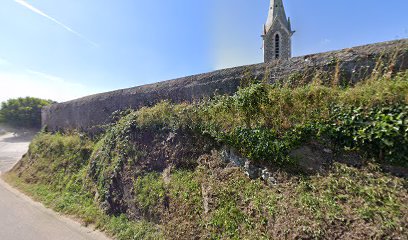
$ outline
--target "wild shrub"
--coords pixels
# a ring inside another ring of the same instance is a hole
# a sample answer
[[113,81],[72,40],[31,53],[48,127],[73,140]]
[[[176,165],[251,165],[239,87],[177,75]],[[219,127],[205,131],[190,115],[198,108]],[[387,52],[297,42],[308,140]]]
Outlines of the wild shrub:
[[101,202],[107,201],[111,201],[111,194],[110,190],[115,178],[119,172],[123,169],[124,165],[130,161],[136,161],[138,156],[139,156],[138,151],[130,142],[131,132],[135,127],[135,119],[134,112],[131,112],[120,120],[110,128],[108,130],[95,146],[90,161],[89,175],[95,184],[96,184],[99,196]]
[[[214,150],[213,156],[202,156],[194,169],[182,170],[174,166],[166,177],[159,173],[145,173],[133,172],[133,186],[115,185],[116,180],[122,181],[120,177],[128,163],[139,161],[140,151],[133,146],[138,129],[159,132],[185,128],[214,139],[237,150],[244,156],[258,163],[279,166],[292,166],[295,162],[289,157],[291,150],[311,139],[328,139],[338,148],[358,150],[368,156],[385,163],[407,166],[408,146],[407,112],[408,74],[401,74],[395,78],[364,82],[348,88],[328,87],[317,84],[295,87],[266,85],[257,83],[250,84],[232,96],[218,96],[211,100],[192,104],[174,104],[165,101],[154,106],[117,115],[116,120],[96,144],[80,134],[41,134],[34,140],[29,152],[21,165],[17,166],[19,177],[31,185],[27,187],[45,203],[64,213],[80,215],[86,223],[92,223],[114,234],[119,239],[203,238],[208,239],[234,239],[337,238],[345,238],[349,232],[360,238],[397,238],[406,232],[407,200],[406,181],[367,167],[356,169],[335,163],[327,174],[307,176],[289,176],[283,171],[276,171],[277,185],[271,188],[259,179],[250,181],[240,169],[227,167]],[[129,191],[141,221],[132,222],[125,216],[124,197],[119,194],[112,194],[115,189]],[[106,206],[106,201],[120,210],[109,212],[116,216],[108,216],[99,208]]]
[[53,101],[41,99],[30,97],[23,98],[11,99],[5,102],[1,103],[0,112],[0,122],[5,123],[14,127],[39,128],[41,127],[41,111],[42,107],[47,106],[53,103]]
[[85,137],[78,134],[73,134],[65,135],[58,133],[57,134],[41,133],[35,137],[30,145],[28,153],[24,158],[29,158],[29,156],[35,156],[35,160],[32,167],[27,166],[27,170],[22,172],[22,178],[29,182],[50,183],[55,183],[56,180],[67,183],[71,180],[65,176],[70,176],[70,174],[79,172],[83,167],[87,165],[88,161],[93,149],[93,143]]
[[233,97],[233,102],[238,113],[240,113],[243,117],[246,127],[249,128],[252,126],[252,123],[257,124],[257,120],[264,115],[265,115],[264,110],[264,106],[269,105],[269,99],[267,95],[268,87],[266,84],[254,84],[245,88],[239,89],[237,93]]
[[398,105],[408,105],[408,71],[404,73],[400,73],[392,79],[387,78],[377,79],[370,79],[366,81],[358,83],[354,87],[346,89],[340,92],[338,103],[345,106],[364,107],[384,106],[389,105],[395,106]]
[[406,143],[406,108],[408,101],[408,73],[398,75],[392,79],[368,80],[350,88],[328,87],[314,83],[304,86],[292,87],[255,83],[240,89],[232,96],[218,96],[211,100],[193,105],[183,104],[179,105],[163,102],[152,108],[144,108],[136,113],[138,125],[144,127],[151,125],[173,128],[186,127],[210,136],[235,148],[247,157],[260,162],[270,162],[280,165],[292,162],[287,156],[291,149],[311,138],[318,138],[322,134],[326,134],[339,146],[343,148],[360,150],[379,160],[400,165],[406,163],[407,148],[396,142]]
[[389,105],[391,106],[366,108],[358,107],[333,107],[330,120],[324,127],[323,131],[331,137],[334,141],[342,146],[350,149],[361,150],[369,157],[373,157],[383,162],[400,165],[408,166],[408,105]]

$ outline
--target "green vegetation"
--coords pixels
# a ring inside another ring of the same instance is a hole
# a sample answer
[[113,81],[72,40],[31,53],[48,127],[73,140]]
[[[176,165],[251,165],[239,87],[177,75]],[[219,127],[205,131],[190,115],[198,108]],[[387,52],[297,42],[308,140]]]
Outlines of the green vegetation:
[[408,167],[408,105],[391,105],[384,107],[359,108],[338,107],[333,109],[331,118],[328,125],[324,126],[323,132],[330,136],[335,142],[349,149],[355,149],[363,151],[367,156],[375,158],[386,163]]
[[59,212],[81,218],[84,224],[88,225],[91,224],[100,229],[104,230],[118,239],[160,239],[160,234],[155,225],[145,221],[134,222],[129,220],[125,215],[110,216],[105,213],[98,207],[98,203],[94,201],[95,191],[91,181],[87,174],[90,165],[89,162],[90,156],[94,148],[94,143],[84,136],[75,133],[66,135],[41,133],[32,141],[28,154],[24,158],[15,168],[25,169],[17,174],[14,171],[9,173],[4,177],[15,186],[32,196],[37,200],[42,202],[47,206]]
[[30,97],[25,98],[11,99],[1,104],[0,113],[0,122],[14,127],[41,128],[41,111],[42,107],[49,105],[54,102],[50,100],[46,100]]
[[129,116],[126,116],[108,130],[99,142],[95,145],[95,149],[92,155],[90,163],[89,174],[94,182],[96,183],[100,201],[102,202],[107,201],[111,201],[111,197],[109,191],[113,183],[113,177],[119,174],[128,162],[136,162],[140,153],[130,144],[131,122],[133,121],[128,121]]
[[[408,218],[408,194],[405,180],[382,173],[379,169],[371,165],[360,170],[340,164],[335,164],[329,174],[310,176],[291,177],[281,173],[278,184],[271,189],[260,180],[250,180],[238,168],[228,168],[215,153],[200,159],[198,168],[191,170],[174,170],[168,177],[168,183],[158,172],[151,172],[136,178],[130,191],[135,191],[131,204],[140,207],[142,220],[131,221],[124,214],[108,215],[98,207],[100,201],[95,201],[96,187],[88,175],[90,164],[87,157],[93,145],[89,140],[76,134],[62,135],[40,134],[31,145],[29,154],[17,168],[21,170],[6,174],[7,180],[46,205],[60,212],[79,217],[87,224],[91,224],[114,235],[116,239],[175,239],[179,238],[188,239],[194,238],[207,239],[272,239],[293,238],[297,236],[316,238],[332,237],[344,230],[365,239],[370,233],[379,238],[401,236],[408,229],[406,225]],[[60,153],[73,154],[74,147],[84,152],[71,159],[72,165],[65,161],[66,156]],[[47,143],[45,152],[34,147]],[[36,155],[36,160],[32,162],[28,159]],[[60,181],[49,181],[54,177]],[[51,163],[44,166],[44,162]]]
[[[320,225],[338,221],[344,221],[351,218],[363,220],[365,224],[369,223],[376,224],[379,235],[386,236],[392,235],[392,231],[404,225],[402,221],[406,221],[408,208],[406,204],[408,200],[406,194],[405,180],[390,177],[381,173],[374,164],[362,169],[351,168],[340,164],[335,164],[332,171],[329,175],[323,177],[317,176],[302,179],[296,189],[296,205],[307,215],[311,216]],[[350,227],[354,224],[350,222],[343,222]],[[319,229],[324,229],[321,225]]]
[[[354,237],[360,239],[398,239],[408,231],[408,201],[407,180],[385,173],[380,169],[382,164],[408,167],[408,72],[390,79],[386,78],[362,82],[353,87],[327,87],[316,83],[294,87],[256,83],[247,84],[232,96],[218,96],[213,99],[193,104],[175,104],[165,101],[149,108],[114,114],[116,122],[107,127],[106,131],[94,140],[77,133],[58,134],[41,133],[33,140],[28,153],[6,178],[17,186],[58,211],[79,217],[87,224],[93,224],[120,239],[318,239]],[[351,150],[365,158],[360,169],[337,163],[332,164],[326,171],[312,175],[286,170],[297,169],[297,160],[290,157],[291,150],[315,140],[336,153]],[[172,159],[198,152],[209,142],[230,146],[246,157],[263,166],[272,167],[277,184],[271,188],[260,179],[250,180],[240,169],[223,162],[218,148],[191,160],[194,164],[182,164]],[[195,140],[198,145],[188,145]]]
[[206,178],[206,185],[214,188],[212,194],[215,196],[214,203],[216,207],[209,215],[209,224],[206,230],[209,234],[211,239],[258,239],[267,238],[267,225],[272,222],[277,207],[278,207],[277,194],[269,189],[259,180],[255,181],[251,181],[241,173],[234,171],[229,172],[220,172],[223,174],[212,174],[209,172],[204,173]]
[[158,206],[164,200],[165,194],[165,185],[163,180],[160,174],[153,172],[154,173],[149,173],[143,176],[136,179],[134,183],[135,200],[135,204],[141,209],[145,217],[152,218],[156,217],[157,213],[157,209],[151,209],[151,206]]
[[293,164],[293,160],[288,157],[290,150],[311,138],[315,139],[326,138],[333,144],[349,150],[357,150],[384,163],[408,166],[408,130],[408,72],[398,76],[391,80],[386,78],[363,82],[352,88],[327,87],[315,84],[293,88],[282,86],[277,86],[262,84],[253,84],[248,87],[240,89],[234,96],[220,96],[210,101],[194,105],[173,105],[168,102],[162,102],[151,108],[143,108],[139,111],[127,115],[134,125],[143,128],[154,126],[158,128],[166,127],[170,129],[188,128],[201,134],[206,134],[237,149],[245,156],[260,163],[284,165]]

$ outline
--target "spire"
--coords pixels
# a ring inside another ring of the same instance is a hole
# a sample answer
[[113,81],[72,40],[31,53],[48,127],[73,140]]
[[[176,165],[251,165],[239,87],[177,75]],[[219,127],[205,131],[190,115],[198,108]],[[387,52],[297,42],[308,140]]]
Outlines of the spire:
[[269,62],[280,59],[286,60],[291,58],[291,38],[294,32],[291,28],[290,20],[286,15],[283,3],[283,0],[270,0],[270,4],[268,16],[266,23],[264,26],[263,33],[261,36],[263,40],[264,52],[264,61]]
[[284,25],[288,28],[289,32],[290,30],[291,32],[290,25],[287,18],[282,0],[270,0],[270,6],[267,21],[265,27],[265,33],[267,33],[272,26],[275,20],[280,19]]

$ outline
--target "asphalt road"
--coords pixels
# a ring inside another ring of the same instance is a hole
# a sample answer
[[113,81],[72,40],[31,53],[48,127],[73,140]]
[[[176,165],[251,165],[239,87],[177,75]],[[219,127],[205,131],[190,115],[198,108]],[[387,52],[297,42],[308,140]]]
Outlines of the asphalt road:
[[[105,235],[92,229],[81,226],[79,223],[58,214],[49,209],[45,208],[42,204],[35,202],[26,196],[11,187],[0,179],[0,240],[94,240],[109,240]],[[0,136],[0,171],[4,173],[13,167],[13,166],[27,150],[33,135],[31,132],[26,134],[18,135],[8,134]]]

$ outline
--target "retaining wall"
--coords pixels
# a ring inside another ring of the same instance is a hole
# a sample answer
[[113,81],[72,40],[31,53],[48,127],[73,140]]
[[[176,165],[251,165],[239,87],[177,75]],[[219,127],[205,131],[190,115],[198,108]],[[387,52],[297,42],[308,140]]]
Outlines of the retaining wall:
[[394,74],[408,69],[408,39],[399,40],[368,45],[330,52],[297,57],[281,62],[264,63],[219,70],[213,72],[190,76],[162,82],[131,88],[93,95],[74,100],[45,107],[42,111],[42,124],[47,127],[49,131],[76,129],[87,131],[93,127],[107,123],[114,111],[131,108],[137,109],[143,106],[149,106],[166,99],[176,102],[191,101],[213,96],[215,94],[233,94],[244,80],[256,79],[265,81],[269,83],[282,82],[288,82],[294,84],[302,84],[313,81],[320,81],[326,84],[352,84],[370,77],[381,76],[385,74]]

